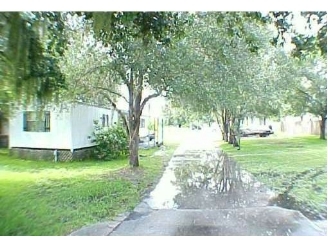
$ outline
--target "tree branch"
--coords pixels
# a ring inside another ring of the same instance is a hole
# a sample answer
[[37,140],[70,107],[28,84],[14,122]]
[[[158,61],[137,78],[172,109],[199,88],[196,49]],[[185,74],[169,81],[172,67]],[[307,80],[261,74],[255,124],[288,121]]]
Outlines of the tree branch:
[[311,113],[319,115],[321,115],[323,111],[326,115],[327,113],[327,104],[323,103],[319,100],[315,98],[314,98],[308,93],[299,88],[297,88],[297,90],[300,94],[301,93],[307,97],[308,99],[313,100],[318,104],[319,108],[318,108],[314,110],[311,109],[312,112]]
[[160,96],[161,93],[159,92],[152,94],[146,97],[142,102],[140,108],[140,115],[143,110],[146,104],[150,99],[155,98],[159,96]]
[[123,112],[121,111],[123,110],[118,109],[116,104],[107,94],[103,93],[101,93],[111,104],[115,111],[116,110],[117,112],[121,117],[123,121],[124,126],[126,130],[128,137],[129,135],[129,131],[130,133],[129,127],[127,123],[126,118]]
[[91,73],[95,72],[100,69],[102,68],[109,67],[107,66],[101,65],[103,66],[98,66],[88,69],[85,73],[80,76],[80,78],[81,78]]
[[93,73],[102,68],[108,67],[106,66],[97,66],[92,68],[91,68],[87,70],[84,74],[80,75],[79,77],[72,81],[75,85],[74,87],[76,87],[74,88],[78,87],[77,83],[85,76],[91,73]]
[[296,88],[298,92],[302,93],[304,95],[309,99],[312,99],[313,100],[322,106],[324,105],[318,100],[314,98],[308,93],[307,92],[302,90],[303,89],[297,88]]
[[115,95],[116,95],[122,98],[128,103],[128,99],[126,97],[119,93],[111,90],[107,88],[98,86],[96,86],[93,88],[103,90]]

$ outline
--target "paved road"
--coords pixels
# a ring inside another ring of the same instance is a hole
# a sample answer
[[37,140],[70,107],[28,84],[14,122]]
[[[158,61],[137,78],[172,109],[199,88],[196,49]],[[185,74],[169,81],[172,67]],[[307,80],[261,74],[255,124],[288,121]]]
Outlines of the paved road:
[[214,145],[215,135],[210,131],[203,130],[201,131],[193,131],[177,149],[155,190],[118,226],[112,232],[109,236],[122,236],[161,235],[174,236],[178,235],[233,236],[291,235],[318,236],[327,235],[324,231],[305,217],[300,212],[277,207],[267,206],[269,200],[274,194],[246,173],[239,169],[238,165],[221,153]]

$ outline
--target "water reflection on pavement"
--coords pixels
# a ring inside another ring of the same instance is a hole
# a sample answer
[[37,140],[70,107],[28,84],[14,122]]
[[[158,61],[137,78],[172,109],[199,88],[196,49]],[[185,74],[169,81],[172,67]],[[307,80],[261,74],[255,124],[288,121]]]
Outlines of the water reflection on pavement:
[[275,195],[263,185],[256,181],[252,176],[241,169],[238,164],[217,148],[213,141],[217,140],[211,131],[191,131],[190,135],[179,147],[174,154],[157,186],[128,219],[121,224],[111,235],[236,235],[325,235],[323,231],[299,212],[276,207],[268,206],[270,198]]
[[191,132],[193,133],[180,147],[175,153],[155,190],[150,195],[146,201],[151,208],[156,209],[169,209],[174,208],[197,209],[208,209],[266,206],[273,193],[257,182],[247,173],[241,170],[237,164],[224,153],[215,147],[213,135],[202,132]]

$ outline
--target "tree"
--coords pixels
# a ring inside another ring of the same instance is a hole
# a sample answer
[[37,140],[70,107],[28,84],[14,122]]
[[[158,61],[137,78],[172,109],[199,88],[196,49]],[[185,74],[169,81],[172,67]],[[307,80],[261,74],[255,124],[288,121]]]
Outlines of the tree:
[[287,66],[286,57],[282,51],[270,45],[270,40],[273,35],[269,28],[252,19],[250,14],[236,13],[212,13],[207,15],[203,14],[195,23],[191,32],[187,36],[188,47],[192,47],[186,57],[194,62],[198,68],[187,74],[185,89],[183,93],[177,93],[177,100],[189,105],[201,114],[212,112],[221,127],[223,138],[231,143],[235,142],[233,136],[238,134],[240,123],[243,118],[250,115],[267,115],[278,114],[281,101],[279,97],[284,88],[283,78],[285,74],[284,70]]
[[[262,117],[283,115],[285,108],[289,105],[297,110],[297,105],[301,106],[304,112],[311,112],[321,117],[321,127],[323,136],[326,114],[326,100],[325,73],[322,64],[320,73],[318,69],[318,57],[326,58],[325,35],[326,29],[325,13],[302,13],[307,19],[317,16],[318,22],[313,21],[308,25],[317,25],[319,32],[305,35],[297,33],[294,25],[287,19],[294,15],[286,11],[270,13],[278,30],[276,36],[271,33],[268,19],[261,23],[264,17],[255,13],[213,13],[209,15],[203,14],[202,22],[196,22],[193,33],[187,37],[192,37],[191,43],[196,44],[198,51],[204,55],[205,59],[204,64],[201,68],[201,75],[194,75],[189,80],[197,79],[202,81],[195,84],[194,93],[190,93],[190,88],[184,100],[192,105],[198,105],[193,109],[202,112],[212,111],[215,117],[221,125],[222,133],[226,141],[233,142],[232,136],[238,131],[240,120],[247,116],[258,116]],[[288,43],[288,34],[295,48],[291,50],[290,54],[284,49]],[[269,42],[272,37],[275,44],[283,44],[283,46],[271,46]],[[302,60],[294,70],[294,58]],[[307,88],[300,82],[306,78],[307,82]],[[214,25],[213,17],[218,20],[218,26]],[[317,62],[313,61],[313,56],[317,57]]]
[[[268,22],[269,21],[273,22],[277,30],[277,35],[272,41],[272,43],[280,45],[288,45],[289,41],[287,37],[289,36],[291,39],[291,43],[296,47],[293,50],[292,55],[295,57],[301,58],[311,53],[316,53],[325,57],[327,56],[327,12],[323,11],[305,11],[303,12],[269,12],[267,16],[262,16],[261,20],[264,22]],[[297,28],[294,20],[304,20],[302,28]]]
[[[95,39],[100,42],[104,49],[107,49],[106,54],[101,58],[97,64],[102,63],[98,66],[94,66],[91,70],[86,70],[84,74],[91,73],[97,74],[102,77],[97,81],[90,79],[88,84],[92,86],[94,94],[102,91],[101,95],[111,101],[111,105],[115,108],[115,96],[124,100],[128,106],[128,113],[127,130],[129,134],[129,162],[131,166],[135,167],[139,166],[139,158],[138,153],[140,117],[145,106],[148,101],[163,94],[170,93],[174,79],[172,68],[173,68],[169,61],[169,55],[174,46],[175,39],[178,39],[182,35],[185,22],[185,18],[180,13],[168,12],[97,12],[93,13],[78,14],[85,17],[86,24],[91,24]],[[127,95],[116,89],[122,87],[126,89]]]
[[294,58],[294,73],[293,71],[294,78],[290,80],[290,91],[286,95],[286,103],[289,107],[287,113],[299,115],[306,113],[310,113],[320,118],[320,139],[326,139],[326,134],[327,104],[327,69],[326,60],[317,55],[318,56],[308,56],[304,59]]
[[62,34],[65,16],[61,13],[51,12],[2,12],[0,15],[0,78],[1,82],[0,103],[0,110],[8,113],[9,109],[8,106],[13,104],[13,102],[27,103],[37,99],[41,105],[43,101],[52,97],[54,93],[65,86],[64,77],[59,68],[58,63],[59,57],[64,51],[66,42],[65,38]]
[[[288,112],[302,114],[307,112],[320,117],[320,139],[325,139],[325,128],[327,113],[327,85],[326,76],[327,40],[327,12],[303,12],[299,13],[291,12],[275,12],[270,13],[279,33],[274,41],[283,45],[289,44],[285,36],[291,36],[291,43],[295,46],[291,53],[293,64],[291,64],[293,78],[290,78],[290,85],[285,96],[287,96],[286,104],[290,107]],[[304,25],[303,29],[297,29],[292,22],[294,18],[298,18],[304,21]]]

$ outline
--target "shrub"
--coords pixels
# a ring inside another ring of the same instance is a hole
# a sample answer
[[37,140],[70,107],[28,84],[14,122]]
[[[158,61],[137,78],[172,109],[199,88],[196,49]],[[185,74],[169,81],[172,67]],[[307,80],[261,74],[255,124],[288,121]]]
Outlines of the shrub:
[[116,159],[121,156],[126,156],[128,152],[128,138],[126,133],[122,126],[115,125],[108,127],[101,127],[96,120],[93,125],[95,125],[93,135],[94,139],[91,141],[96,144],[93,154],[96,159],[105,160],[109,160]]

